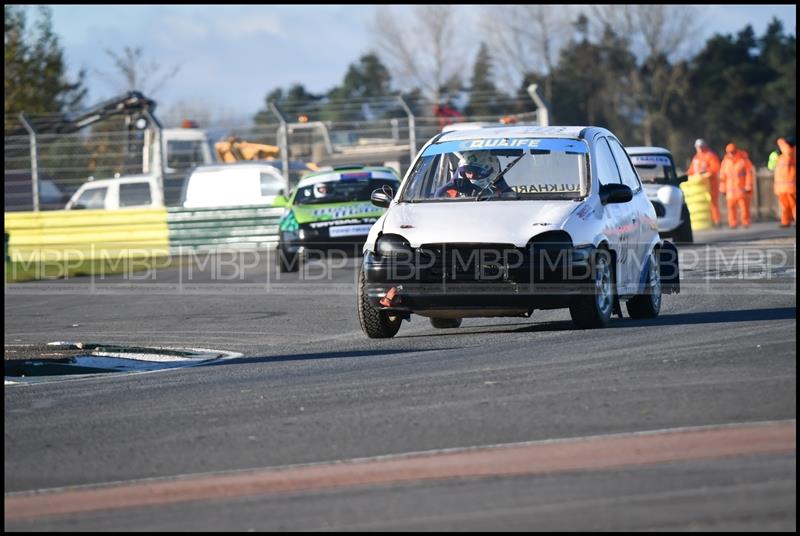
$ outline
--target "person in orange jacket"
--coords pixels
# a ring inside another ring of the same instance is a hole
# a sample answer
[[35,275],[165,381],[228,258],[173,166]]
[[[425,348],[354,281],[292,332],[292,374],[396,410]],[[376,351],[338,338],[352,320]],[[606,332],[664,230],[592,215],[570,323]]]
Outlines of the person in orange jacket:
[[741,209],[742,215],[741,220],[743,228],[749,227],[751,222],[750,209],[750,202],[753,190],[753,166],[748,153],[736,147],[732,142],[726,146],[726,154],[721,164],[720,171],[720,192],[726,194],[728,214],[728,222],[731,229],[736,228],[738,224],[738,210]]
[[788,227],[794,220],[796,223],[796,141],[794,136],[789,136],[786,138],[781,138],[777,140],[781,153],[777,161],[774,178],[774,192],[778,198],[781,208],[781,227]]
[[719,175],[720,167],[720,160],[716,154],[703,139],[696,139],[695,144],[696,154],[694,155],[687,171],[687,175],[698,174],[708,174],[711,200],[711,216],[714,226],[719,226],[721,219],[720,211],[718,201],[720,189]]

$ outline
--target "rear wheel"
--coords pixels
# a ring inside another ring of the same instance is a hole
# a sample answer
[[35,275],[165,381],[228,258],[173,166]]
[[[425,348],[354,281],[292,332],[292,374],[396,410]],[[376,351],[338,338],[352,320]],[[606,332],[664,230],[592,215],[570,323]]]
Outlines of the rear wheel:
[[444,329],[459,328],[463,320],[459,318],[441,318],[432,317],[430,319],[431,325],[435,328],[440,329]]
[[662,292],[660,274],[660,265],[655,250],[650,255],[648,262],[648,272],[647,281],[643,294],[637,295],[626,302],[627,309],[630,317],[636,319],[654,318],[659,315],[662,298]]
[[682,243],[684,244],[693,243],[693,234],[690,214],[687,206],[684,204],[682,207],[682,211],[681,218],[684,222],[675,230],[674,239],[676,243]]
[[615,291],[612,257],[609,251],[604,249],[599,249],[594,252],[592,259],[592,276],[590,289],[574,299],[570,307],[571,318],[576,326],[581,329],[591,329],[604,327],[609,323],[613,310]]
[[402,317],[396,314],[393,315],[384,310],[373,306],[368,299],[366,289],[366,284],[364,272],[362,267],[359,273],[358,296],[357,300],[359,320],[363,331],[370,338],[390,338],[396,335],[399,330],[402,321]]

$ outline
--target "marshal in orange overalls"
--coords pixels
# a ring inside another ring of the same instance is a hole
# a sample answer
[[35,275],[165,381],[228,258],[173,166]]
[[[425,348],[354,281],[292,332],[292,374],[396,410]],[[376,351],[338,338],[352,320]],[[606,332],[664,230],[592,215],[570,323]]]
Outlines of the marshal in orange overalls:
[[753,166],[747,153],[731,143],[726,146],[726,155],[721,163],[720,172],[720,192],[726,195],[728,214],[728,221],[730,228],[736,228],[738,224],[738,210],[742,212],[741,222],[743,227],[747,227],[751,224],[750,205],[753,188]]
[[712,221],[715,226],[719,225],[721,218],[718,200],[720,191],[720,180],[719,176],[720,166],[720,161],[717,156],[703,140],[699,140],[696,144],[696,153],[691,162],[687,172],[688,175],[697,174],[708,174],[710,188],[711,204],[711,217]]
[[777,142],[781,150],[775,170],[774,181],[774,190],[775,194],[778,198],[781,208],[781,226],[788,226],[794,221],[796,221],[796,146],[790,144],[785,138],[779,138]]

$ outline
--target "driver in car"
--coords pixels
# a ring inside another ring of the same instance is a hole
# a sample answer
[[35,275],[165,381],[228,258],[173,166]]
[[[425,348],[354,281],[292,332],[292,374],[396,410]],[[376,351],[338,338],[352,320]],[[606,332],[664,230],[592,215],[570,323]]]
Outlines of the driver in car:
[[463,153],[460,159],[459,164],[451,180],[436,191],[436,197],[475,197],[482,193],[486,193],[498,196],[513,191],[502,177],[492,184],[500,172],[500,163],[498,157],[487,151],[472,151]]

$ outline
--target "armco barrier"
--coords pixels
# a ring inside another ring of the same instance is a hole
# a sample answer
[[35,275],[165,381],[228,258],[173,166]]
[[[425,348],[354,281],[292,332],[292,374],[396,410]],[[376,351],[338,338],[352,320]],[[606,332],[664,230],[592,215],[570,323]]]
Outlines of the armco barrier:
[[114,259],[127,256],[150,256],[165,255],[169,253],[169,236],[167,224],[166,209],[84,210],[68,210],[33,212],[17,212],[5,213],[4,218],[5,233],[9,234],[8,251],[9,261],[67,260]]
[[685,197],[686,204],[689,211],[693,230],[701,230],[711,228],[712,226],[710,203],[711,199],[709,181],[707,177],[701,174],[694,174],[689,176],[688,180],[680,185]]
[[176,254],[197,250],[220,249],[236,249],[273,247],[278,243],[278,224],[285,209],[267,206],[239,206],[235,207],[201,208],[169,208],[167,215],[171,253]]

